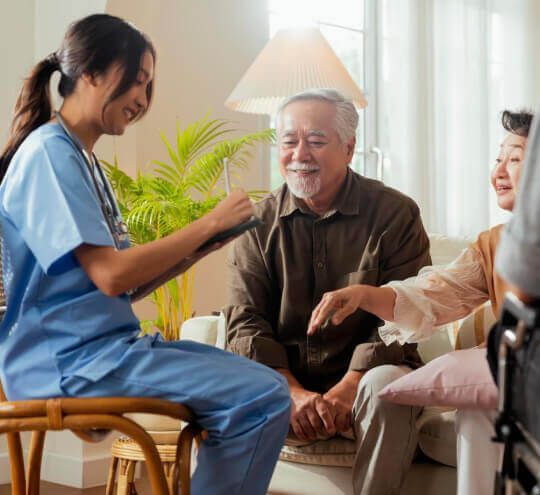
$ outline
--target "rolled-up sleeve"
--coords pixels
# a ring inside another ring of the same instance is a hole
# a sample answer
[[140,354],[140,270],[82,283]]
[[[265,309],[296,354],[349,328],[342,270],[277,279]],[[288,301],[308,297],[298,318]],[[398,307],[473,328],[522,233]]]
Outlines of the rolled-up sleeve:
[[[412,200],[408,199],[407,204],[403,206],[386,227],[381,237],[380,275],[377,285],[382,285],[393,280],[402,280],[417,274],[422,267],[432,264],[429,252],[429,239],[423,226],[418,208]],[[400,345],[396,342],[386,345],[381,339],[378,332],[374,333],[373,342],[363,343],[356,346],[349,365],[349,370],[364,371],[383,364],[405,364],[415,367],[420,365],[421,361],[416,349],[416,344],[408,344]]]
[[535,117],[527,149],[524,170],[521,178],[513,216],[502,233],[501,239],[496,258],[496,269],[502,277],[529,295],[540,298],[540,120]]
[[277,315],[277,309],[272,283],[260,251],[255,231],[251,231],[238,238],[233,244],[229,253],[227,264],[228,277],[227,281],[228,295],[227,305],[223,309],[226,320],[227,330],[227,349],[234,353],[248,358],[273,368],[288,368],[289,364],[285,347],[277,340],[275,332],[275,324],[272,320],[272,314]]

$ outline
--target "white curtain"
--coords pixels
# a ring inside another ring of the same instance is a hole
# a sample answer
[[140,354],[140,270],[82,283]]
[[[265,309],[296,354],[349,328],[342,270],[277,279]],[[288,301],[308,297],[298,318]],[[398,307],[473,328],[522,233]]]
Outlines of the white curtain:
[[500,114],[503,109],[534,108],[540,93],[540,69],[538,23],[540,19],[540,2],[535,0],[382,0],[379,4],[377,90],[378,141],[385,154],[384,181],[411,196],[419,203],[427,231],[456,235],[474,236],[490,226],[507,220],[508,216],[499,210],[489,184],[489,173],[496,157],[504,133],[500,124]]

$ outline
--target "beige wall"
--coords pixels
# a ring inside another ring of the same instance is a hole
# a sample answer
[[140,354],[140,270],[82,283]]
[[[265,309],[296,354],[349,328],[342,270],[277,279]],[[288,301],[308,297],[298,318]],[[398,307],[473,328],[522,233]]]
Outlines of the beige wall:
[[104,12],[106,3],[106,0],[79,0],[66,2],[65,0],[35,0],[35,15],[34,60],[37,61],[42,59],[59,47],[68,26],[73,21],[90,14]]
[[11,119],[12,111],[22,80],[31,68],[34,60],[34,0],[20,0],[16,2],[9,2],[9,8],[3,4],[0,11],[0,45],[2,49],[2,75],[0,79],[0,141],[4,144]]
[[[238,129],[253,131],[269,125],[266,118],[228,111],[223,104],[233,87],[267,41],[268,35],[268,24],[266,12],[266,1],[240,0],[158,0],[151,2],[144,0],[108,0],[107,12],[130,19],[152,38],[158,53],[156,72],[156,89],[152,109],[128,134],[107,145],[108,150],[116,150],[123,168],[133,173],[137,167],[147,167],[152,159],[167,159],[167,154],[159,138],[159,131],[173,135],[177,119],[185,125],[211,111],[213,116],[233,119]],[[194,308],[197,314],[206,314],[221,307],[225,300],[224,250],[210,256],[197,265],[194,295]],[[243,187],[259,189],[265,187],[268,163],[261,147],[244,179]],[[150,306],[142,304],[135,307],[141,318],[150,316]]]
[[70,3],[63,0],[20,0],[16,2],[9,2],[5,0],[0,5],[0,44],[3,48],[3,68],[0,80],[0,141],[4,143],[11,121],[13,108],[24,78],[28,75],[34,64],[58,48],[64,33],[70,22],[90,13],[103,12],[107,0],[78,0]]

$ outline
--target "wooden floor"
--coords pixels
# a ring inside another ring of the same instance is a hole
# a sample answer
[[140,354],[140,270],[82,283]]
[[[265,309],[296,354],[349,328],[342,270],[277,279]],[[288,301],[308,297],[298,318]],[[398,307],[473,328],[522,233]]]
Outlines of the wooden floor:
[[[40,495],[103,495],[105,492],[105,487],[100,487],[85,489],[84,490],[80,489],[72,488],[46,482],[41,482]],[[137,495],[152,495],[151,489],[147,480],[141,480],[136,482]],[[11,490],[10,485],[0,485],[0,495],[11,495]]]

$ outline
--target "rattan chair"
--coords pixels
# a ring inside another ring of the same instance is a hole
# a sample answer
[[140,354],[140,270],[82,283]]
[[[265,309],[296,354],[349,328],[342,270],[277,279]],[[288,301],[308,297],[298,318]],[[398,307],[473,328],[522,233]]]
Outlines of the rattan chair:
[[[123,416],[126,413],[140,412],[151,413],[173,417],[189,423],[182,431],[178,441],[177,458],[179,465],[179,481],[182,495],[190,495],[190,456],[193,439],[200,431],[194,420],[194,416],[186,406],[165,400],[140,398],[53,398],[45,400],[7,401],[1,389],[0,392],[0,433],[6,433],[7,437],[11,471],[12,495],[39,495],[39,487],[42,455],[46,431],[70,430],[76,435],[86,441],[99,442],[112,430],[118,431],[131,438],[138,443],[144,453],[153,495],[165,495],[169,494],[165,475],[157,449],[150,435],[135,422]],[[25,476],[22,447],[20,436],[21,431],[32,431],[28,459],[27,480]]]
[[[144,454],[153,495],[176,495],[179,483],[182,495],[190,495],[190,469],[191,450],[193,439],[200,434],[200,428],[196,425],[194,415],[186,406],[166,400],[141,398],[52,398],[45,400],[7,401],[0,382],[0,434],[6,433],[10,462],[12,495],[39,495],[41,465],[46,431],[70,430],[81,439],[91,442],[100,442],[114,429],[133,439],[141,448]],[[178,475],[179,479],[173,485],[170,494],[161,461],[156,447],[150,435],[135,422],[125,417],[124,414],[134,412],[159,414],[182,420],[188,424],[182,431],[178,440],[176,460],[179,464]],[[25,476],[24,461],[20,432],[31,431],[32,435],[28,453],[27,476]],[[0,322],[5,312],[5,298],[0,268]],[[2,244],[0,235],[0,257]]]

